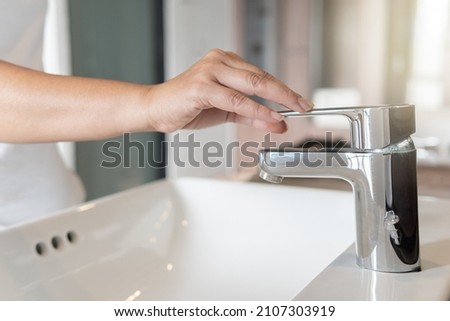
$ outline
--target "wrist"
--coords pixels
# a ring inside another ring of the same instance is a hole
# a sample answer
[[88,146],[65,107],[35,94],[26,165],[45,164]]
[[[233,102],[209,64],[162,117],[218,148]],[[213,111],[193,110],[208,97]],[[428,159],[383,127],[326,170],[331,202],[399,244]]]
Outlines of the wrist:
[[158,85],[147,86],[143,92],[141,97],[142,101],[141,106],[143,106],[142,120],[145,122],[146,130],[167,133],[171,132],[179,128],[173,123],[174,119],[178,116],[170,112],[170,110],[177,110],[169,108],[175,103],[169,98],[178,97],[172,94],[166,82]]
[[155,128],[149,122],[149,97],[152,93],[152,86],[144,85],[134,85],[120,104],[119,111],[115,115],[115,121],[117,130],[119,134],[130,132],[134,132],[155,131]]

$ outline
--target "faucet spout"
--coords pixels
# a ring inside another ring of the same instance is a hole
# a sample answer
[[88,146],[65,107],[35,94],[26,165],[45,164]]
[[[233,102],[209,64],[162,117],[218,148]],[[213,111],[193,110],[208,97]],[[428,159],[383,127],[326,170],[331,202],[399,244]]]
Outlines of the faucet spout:
[[416,168],[416,150],[412,140],[409,136],[381,148],[373,149],[343,148],[339,150],[323,149],[312,151],[305,149],[266,150],[260,152],[260,177],[271,182],[281,182],[283,178],[294,177],[327,178],[336,178],[345,180],[352,185],[355,198],[356,230],[356,248],[357,264],[364,268],[384,272],[407,272],[420,270],[418,214]]

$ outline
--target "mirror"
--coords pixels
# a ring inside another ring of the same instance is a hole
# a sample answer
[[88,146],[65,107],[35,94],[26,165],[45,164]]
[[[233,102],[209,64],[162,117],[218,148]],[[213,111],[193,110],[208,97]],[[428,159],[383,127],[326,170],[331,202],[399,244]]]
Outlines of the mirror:
[[[450,0],[328,0],[247,0],[244,8],[246,20],[245,56],[282,79],[295,89],[311,98],[317,107],[409,103],[416,105],[416,147],[427,149],[424,160],[434,164],[450,164],[450,132],[448,124],[450,117],[450,86]],[[348,125],[344,122],[339,124],[330,118],[316,125],[338,128]]]
[[358,90],[363,104],[413,102],[418,109],[439,109],[448,104],[449,97],[445,96],[446,73],[445,66],[450,64],[450,58],[446,44],[448,41],[450,2],[443,0],[430,1],[424,0],[396,0],[392,1],[366,0],[353,0],[349,1],[323,1],[323,60],[322,87],[352,87]]

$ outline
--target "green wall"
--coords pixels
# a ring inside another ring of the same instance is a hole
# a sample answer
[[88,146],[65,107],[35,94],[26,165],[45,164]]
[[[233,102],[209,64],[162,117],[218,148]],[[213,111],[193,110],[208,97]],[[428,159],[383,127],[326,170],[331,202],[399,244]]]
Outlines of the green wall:
[[[82,76],[113,79],[148,84],[162,82],[163,76],[162,0],[69,0],[70,19],[73,71],[73,75]],[[130,168],[119,167],[114,169],[101,167],[102,161],[109,159],[102,154],[102,146],[106,141],[78,142],[76,146],[77,160],[77,170],[86,187],[88,200],[119,191],[164,177],[164,169],[148,167],[138,169],[137,149],[132,150]],[[149,140],[153,142],[159,147],[164,136],[160,133],[138,133],[130,135],[133,141],[141,141],[145,146]],[[161,159],[162,150],[156,148],[154,158]],[[112,139],[122,142],[123,136]]]

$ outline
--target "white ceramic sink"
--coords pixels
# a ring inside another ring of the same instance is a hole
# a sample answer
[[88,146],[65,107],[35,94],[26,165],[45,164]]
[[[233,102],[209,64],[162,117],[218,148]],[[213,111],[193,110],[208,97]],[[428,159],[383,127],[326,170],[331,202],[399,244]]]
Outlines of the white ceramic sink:
[[244,183],[203,179],[180,179],[172,181],[163,180],[63,211],[44,219],[31,222],[0,232],[0,300],[244,300],[290,300],[340,254],[353,243],[355,234],[353,200],[352,193],[254,183]]
[[277,185],[188,178],[170,181],[164,180],[91,202],[52,215],[47,218],[20,225],[0,232],[0,300],[291,300],[445,300],[450,298],[450,216],[448,212],[450,200],[419,198],[419,210],[422,271],[411,273],[383,273],[360,269],[355,262],[355,251],[352,245],[355,236],[353,198],[352,193]]

